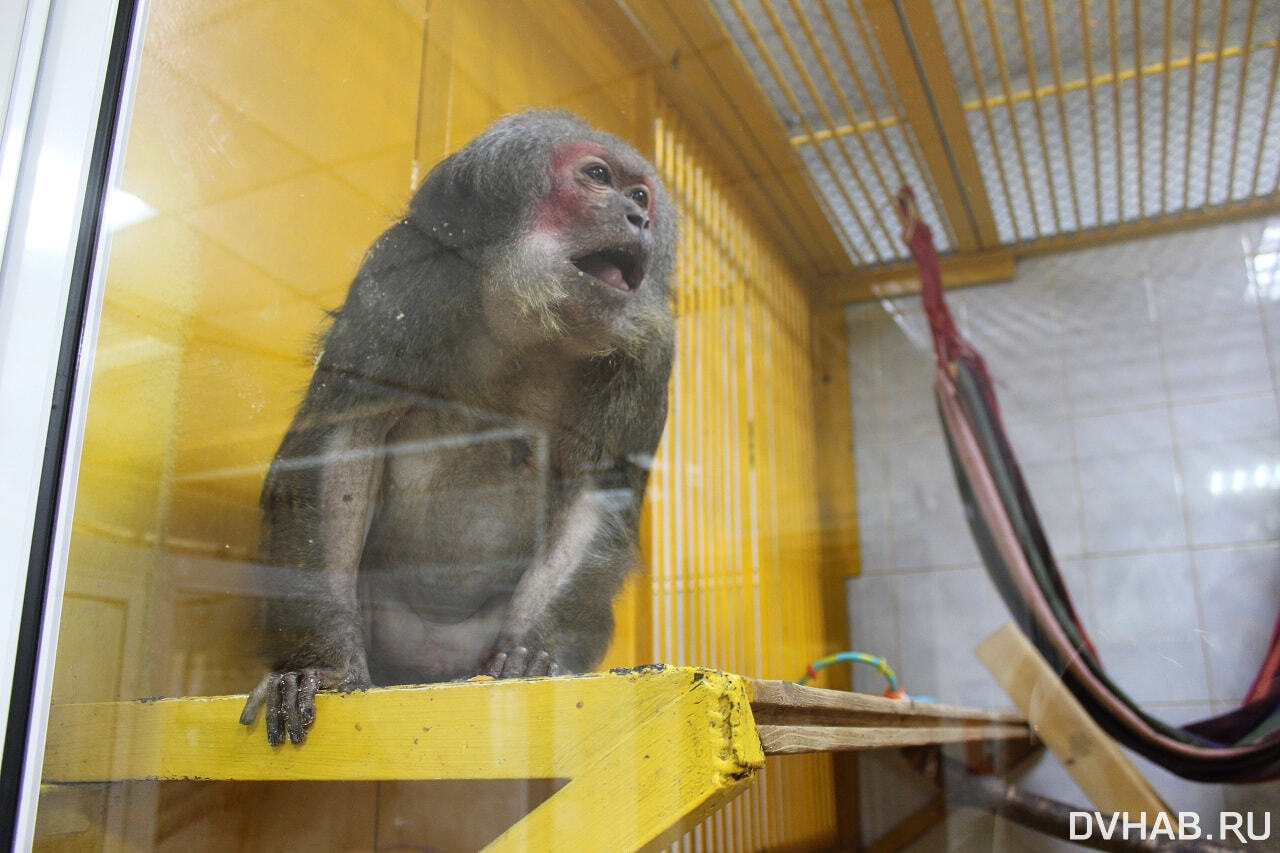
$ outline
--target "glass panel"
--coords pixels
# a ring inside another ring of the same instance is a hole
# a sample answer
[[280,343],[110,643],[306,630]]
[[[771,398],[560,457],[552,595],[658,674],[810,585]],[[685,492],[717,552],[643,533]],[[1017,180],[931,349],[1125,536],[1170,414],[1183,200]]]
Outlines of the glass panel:
[[[151,2],[110,237],[35,831],[40,849],[504,849],[835,849],[1039,849],[1068,842],[1079,812],[1170,808],[1213,833],[1232,814],[1255,842],[1276,786],[1187,782],[1143,749],[1125,752],[1071,698],[1083,679],[1123,685],[1142,720],[1194,751],[1206,745],[1176,726],[1255,700],[1245,749],[1275,742],[1251,664],[1267,658],[1277,599],[1279,452],[1274,112],[1280,12],[1242,4],[1168,13],[1158,4],[935,2],[464,0]],[[973,648],[1033,606],[1000,595],[1044,580],[1048,550],[1034,526],[1045,528],[1081,622],[1034,688]],[[988,357],[1003,414],[983,417],[981,385],[955,361],[940,372],[894,195],[908,183],[950,284],[991,284],[951,296],[958,329]],[[1003,423],[1023,471],[964,468],[998,444]],[[1024,477],[1040,509],[990,521]],[[1107,668],[1085,672],[1083,626]]]

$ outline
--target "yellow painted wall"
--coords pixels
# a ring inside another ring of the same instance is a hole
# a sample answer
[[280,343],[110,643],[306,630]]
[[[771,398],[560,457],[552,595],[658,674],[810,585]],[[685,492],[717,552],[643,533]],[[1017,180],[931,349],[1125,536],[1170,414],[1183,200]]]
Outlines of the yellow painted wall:
[[[503,113],[531,105],[568,108],[653,155],[681,205],[684,219],[677,303],[680,338],[668,426],[644,516],[648,566],[618,601],[619,631],[605,664],[698,663],[763,677],[795,677],[824,650],[817,521],[809,291],[715,171],[715,159],[663,103],[653,73],[623,34],[601,29],[590,2],[489,0],[153,0],[121,187],[155,209],[154,215],[113,234],[101,335],[96,358],[55,680],[55,702],[245,691],[257,678],[253,592],[246,566],[257,540],[257,495],[264,472],[310,374],[313,337],[342,297],[366,247],[397,215],[428,168]],[[37,830],[42,847],[131,845],[207,849],[281,843],[472,848],[550,793],[550,782],[480,786],[437,783],[216,785],[201,783],[94,786],[45,796]],[[737,849],[817,843],[832,838],[834,815],[830,762],[822,756],[772,761],[759,784],[697,831],[705,842]]]

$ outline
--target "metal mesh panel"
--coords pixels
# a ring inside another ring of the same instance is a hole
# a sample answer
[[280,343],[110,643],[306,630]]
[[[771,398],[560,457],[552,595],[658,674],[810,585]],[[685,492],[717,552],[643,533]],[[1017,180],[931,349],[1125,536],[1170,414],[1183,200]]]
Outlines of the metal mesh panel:
[[[1000,244],[1007,245],[1235,204],[1274,194],[1280,177],[1280,119],[1275,100],[1280,4],[1203,0],[1198,4],[1148,0],[931,0],[945,58],[958,90],[968,136]],[[893,221],[883,206],[901,181],[915,184],[927,219],[940,224],[940,249],[954,246],[954,232],[921,161],[915,132],[937,133],[900,124],[905,111],[860,4],[839,0],[710,0],[793,137],[793,142],[856,262],[869,265],[903,258]]]

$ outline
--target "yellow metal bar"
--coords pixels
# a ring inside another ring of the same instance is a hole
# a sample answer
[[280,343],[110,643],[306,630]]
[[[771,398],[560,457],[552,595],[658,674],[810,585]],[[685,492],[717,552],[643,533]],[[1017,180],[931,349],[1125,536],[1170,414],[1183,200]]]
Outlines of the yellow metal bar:
[[1257,12],[1257,2],[1249,3],[1249,10],[1243,42],[1245,46],[1245,51],[1241,58],[1240,78],[1236,105],[1233,135],[1227,177],[1227,200],[1229,201],[1234,197],[1235,173],[1238,153],[1249,62],[1251,54],[1252,40]]
[[[843,87],[834,72],[799,0],[789,0],[794,15],[798,21],[832,91],[837,98],[850,125],[858,126],[852,106],[844,94]],[[893,232],[883,216],[881,205],[862,180],[859,169],[855,168],[842,142],[839,147],[851,172],[871,205],[881,232],[889,239]],[[892,198],[896,193],[897,187],[889,187],[861,132],[854,134],[867,161],[878,181],[882,200]],[[813,86],[806,71],[801,70],[814,101],[819,105],[829,128],[835,128],[834,119],[830,116],[821,96]],[[771,6],[766,1],[766,7],[776,22]]]
[[817,129],[813,135],[805,133],[792,134],[789,139],[792,146],[796,147],[855,134],[863,134],[874,130],[883,133],[884,129],[901,125],[901,121],[895,116],[887,116],[853,122],[841,123],[830,129]]
[[1252,177],[1250,184],[1250,194],[1256,194],[1263,156],[1266,150],[1265,142],[1269,133],[1271,114],[1273,108],[1278,74],[1280,70],[1280,44],[1272,49],[1272,61],[1266,97],[1263,102],[1263,122],[1259,138],[1259,146]]
[[[1135,144],[1137,155],[1137,210],[1140,218],[1145,216],[1145,169],[1144,160],[1145,144],[1143,128],[1144,111],[1142,86],[1143,76],[1137,73],[1134,77],[1135,93],[1134,110],[1136,127]],[[1132,0],[1133,28],[1133,59],[1135,68],[1140,68],[1142,63],[1141,0]]]
[[697,661],[723,666],[718,656],[718,631],[721,622],[715,595],[716,563],[714,539],[719,520],[714,513],[715,465],[712,455],[711,435],[714,430],[716,406],[710,403],[710,395],[716,390],[713,351],[716,340],[714,332],[716,289],[713,266],[716,254],[714,250],[716,233],[710,219],[710,210],[705,170],[700,162],[694,171],[695,204],[704,223],[704,239],[700,260],[701,311],[697,351],[699,380],[702,390],[699,396],[703,403],[698,409],[699,423],[696,436],[697,456],[697,498],[695,509],[698,519],[698,558],[701,614]]
[[[674,458],[677,481],[675,535],[679,584],[683,594],[677,600],[676,617],[679,623],[680,640],[675,659],[678,664],[686,664],[695,659],[695,644],[697,592],[693,585],[696,568],[696,553],[687,538],[696,533],[698,519],[692,514],[694,479],[687,474],[693,465],[693,445],[696,434],[696,412],[700,404],[696,385],[696,348],[692,358],[676,359],[681,368],[681,385],[678,404],[693,403],[677,421],[678,432]],[[699,296],[696,262],[698,242],[692,242],[693,249],[684,260],[686,273],[680,277],[683,305],[678,313],[682,318],[686,333],[680,339],[692,340],[697,328]],[[686,210],[690,204],[691,176],[684,143],[679,141],[676,146],[676,185],[682,194]]]
[[845,578],[859,575],[861,571],[855,481],[854,439],[849,379],[847,333],[840,303],[828,304],[817,309],[813,321],[817,362],[814,377],[816,402],[815,415],[817,458],[815,478],[818,491],[820,518],[817,527],[822,538],[821,561],[826,599],[831,605],[824,619],[827,631],[827,644],[837,651],[848,647],[847,617],[843,615]]
[[[1045,180],[1050,200],[1050,210],[1053,216],[1053,225],[1052,229],[1055,233],[1061,230],[1061,216],[1058,194],[1050,173],[1051,161],[1047,146],[1047,139],[1040,99],[1033,99],[1032,103],[1040,145]],[[1029,82],[1032,89],[1037,89],[1035,65],[1035,57],[1033,56],[1025,3],[1019,2],[1015,4],[1019,28],[1019,37]]]
[[984,0],[985,17],[997,65],[1012,135],[1024,185],[1028,205],[1032,217],[1034,234],[1037,239],[1044,234],[1035,200],[1036,195],[1031,182],[1027,160],[1011,95],[1012,84],[998,29],[998,25],[992,0]]
[[1053,9],[1050,0],[1042,0],[1042,8],[1050,54],[1057,108],[1069,189],[1076,230],[1082,229],[1080,209],[1071,142],[1068,134],[1065,101],[1062,89],[1063,72]]
[[[1131,68],[1112,73],[1105,73],[1095,77],[1087,73],[1083,78],[1064,82],[1061,90],[1066,93],[1109,85],[1116,82],[1127,82],[1137,76],[1150,77],[1161,75],[1167,70],[1171,71],[1188,68],[1193,64],[1213,61],[1220,55],[1215,51],[1207,51],[1197,54],[1193,50],[1188,56],[1170,60],[1168,64],[1161,62],[1150,63],[1138,69]],[[1009,99],[1015,103],[1052,96],[1056,87],[1052,85],[1046,85],[1036,89],[1020,89],[1011,93],[1009,98],[997,95],[985,100],[980,98],[964,102],[964,109],[969,112],[988,107],[1003,106]],[[1244,49],[1243,45],[1224,46],[1221,57],[1225,59],[1242,54]],[[1254,50],[1268,49],[1276,45],[1276,41],[1272,40],[1253,45]]]
[[[746,13],[739,0],[729,0],[736,14],[766,66],[793,113],[799,119],[807,134],[812,136],[815,132],[790,85],[751,19]],[[857,225],[870,243],[870,235],[856,205],[850,196],[823,146],[817,145],[814,149]],[[849,249],[859,263],[865,261],[855,246],[850,245]],[[772,12],[766,1],[765,9]],[[779,32],[783,32],[779,26],[775,24]]]
[[1116,0],[1108,0],[1108,32],[1112,78],[1113,110],[1113,124],[1115,151],[1115,171],[1116,215],[1117,221],[1124,221],[1123,194],[1124,178],[1120,90],[1118,30]]
[[1086,87],[1090,118],[1090,133],[1094,180],[1095,224],[1101,224],[1103,216],[1102,211],[1102,189],[1100,147],[1095,90],[1097,86],[1095,81],[1091,29],[1092,24],[1088,12],[1088,0],[1080,0],[1080,24],[1085,70]]
[[1227,24],[1228,0],[1220,0],[1219,15],[1216,42],[1214,72],[1209,122],[1209,134],[1205,173],[1205,205],[1211,204],[1212,195],[1212,177],[1214,164],[1218,109],[1221,82],[1222,58]]
[[[897,146],[891,145],[885,132],[885,127],[898,124],[896,116],[881,119],[866,87],[865,83],[852,58],[847,41],[842,38],[837,38],[836,43],[846,71],[855,88],[864,108],[870,117],[870,121],[850,126],[850,131],[856,130],[860,136],[873,129],[877,131],[882,144],[890,159],[896,174],[896,183],[900,184],[905,181],[905,173],[899,161],[896,150]],[[839,32],[827,0],[818,0],[819,7],[830,33],[835,34]],[[849,120],[853,122],[852,112]],[[881,177],[882,185],[885,180]]]
[[1189,80],[1186,130],[1185,139],[1185,154],[1181,208],[1185,210],[1189,203],[1189,190],[1190,186],[1192,137],[1196,126],[1194,122],[1196,99],[1197,74],[1199,58],[1197,53],[1201,11],[1201,0],[1193,0],[1189,52],[1191,59],[1188,69]]
[[1169,122],[1170,114],[1170,91],[1171,87],[1170,70],[1172,46],[1172,30],[1173,0],[1165,0],[1163,20],[1163,47],[1162,60],[1165,67],[1162,78],[1161,140],[1160,145],[1160,196],[1159,213],[1167,210],[1167,199],[1168,183],[1167,179]]
[[995,130],[982,69],[978,58],[976,46],[964,0],[955,0],[955,7],[961,26],[972,75],[978,90],[983,117],[997,165],[997,175],[1015,237],[1019,234],[1018,224],[1006,174],[1007,170],[1003,153],[1003,146]]

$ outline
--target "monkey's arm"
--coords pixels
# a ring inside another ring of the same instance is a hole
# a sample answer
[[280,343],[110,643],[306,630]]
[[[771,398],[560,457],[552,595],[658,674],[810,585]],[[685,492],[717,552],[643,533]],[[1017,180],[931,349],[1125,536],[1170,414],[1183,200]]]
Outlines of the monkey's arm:
[[[559,515],[544,554],[524,573],[511,599],[501,634],[482,672],[497,678],[587,671],[600,663],[613,633],[612,601],[628,575],[638,564],[638,522],[650,466],[665,424],[667,384],[672,355],[671,340],[653,346],[646,361],[625,360],[618,371],[610,370],[588,380],[589,391],[581,397],[584,413],[578,420],[608,424],[601,457],[615,459],[616,467],[611,472],[596,472]],[[588,417],[586,413],[603,410],[603,416]]]
[[625,522],[603,493],[589,488],[579,493],[560,517],[544,555],[530,566],[515,588],[498,641],[482,672],[495,677],[521,677],[585,671],[597,665],[613,634],[612,600],[637,562],[632,523]]
[[270,531],[267,542],[268,560],[285,568],[268,603],[268,629],[276,635],[282,651],[273,668],[250,694],[240,720],[248,726],[265,707],[267,738],[272,745],[282,744],[286,731],[291,742],[302,743],[315,715],[314,696],[318,689],[354,690],[370,687],[356,588],[357,572],[383,477],[385,436],[400,413],[389,411],[310,430],[295,424],[274,464],[263,498]]

